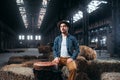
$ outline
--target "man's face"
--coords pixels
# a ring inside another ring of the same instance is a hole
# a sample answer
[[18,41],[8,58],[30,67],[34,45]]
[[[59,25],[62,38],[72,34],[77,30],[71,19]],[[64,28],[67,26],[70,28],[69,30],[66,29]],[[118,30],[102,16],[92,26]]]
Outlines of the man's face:
[[68,28],[66,24],[64,23],[63,22],[60,26],[60,29],[61,33],[68,33]]

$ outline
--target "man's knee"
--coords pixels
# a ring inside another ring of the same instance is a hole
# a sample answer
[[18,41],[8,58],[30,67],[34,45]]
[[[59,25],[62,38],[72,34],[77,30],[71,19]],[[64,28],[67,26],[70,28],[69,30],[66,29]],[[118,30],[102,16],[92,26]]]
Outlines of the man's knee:
[[73,70],[71,71],[77,70],[77,68],[76,63],[68,63],[67,66],[70,71]]

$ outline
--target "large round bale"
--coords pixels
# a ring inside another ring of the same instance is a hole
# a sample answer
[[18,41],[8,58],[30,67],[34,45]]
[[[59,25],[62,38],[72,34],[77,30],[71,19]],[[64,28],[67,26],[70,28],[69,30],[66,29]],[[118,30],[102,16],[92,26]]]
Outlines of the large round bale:
[[95,60],[97,56],[96,51],[89,47],[84,45],[82,45],[78,48],[80,48],[80,54],[77,56],[81,56],[85,57],[86,60]]

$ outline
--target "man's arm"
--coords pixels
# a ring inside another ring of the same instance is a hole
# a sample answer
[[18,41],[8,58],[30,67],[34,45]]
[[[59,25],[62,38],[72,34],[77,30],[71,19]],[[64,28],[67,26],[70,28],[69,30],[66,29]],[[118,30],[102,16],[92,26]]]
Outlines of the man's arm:
[[79,53],[80,53],[79,44],[76,38],[73,39],[74,49],[75,49],[73,53],[72,58],[73,59],[75,60]]
[[59,55],[58,50],[58,37],[56,37],[54,41],[53,50],[53,52],[54,58],[59,57],[58,53]]
[[58,50],[58,37],[56,37],[54,41],[53,50],[54,60],[51,62],[59,63],[59,57],[58,53],[59,55]]

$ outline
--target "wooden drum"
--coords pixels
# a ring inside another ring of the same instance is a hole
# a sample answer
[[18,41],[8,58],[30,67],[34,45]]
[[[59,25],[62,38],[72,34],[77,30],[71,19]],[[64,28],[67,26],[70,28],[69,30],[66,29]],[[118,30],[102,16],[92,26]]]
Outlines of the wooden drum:
[[37,62],[33,64],[33,70],[35,78],[35,80],[63,80],[61,74],[63,73],[61,71],[57,70],[57,65],[55,63],[51,62]]

